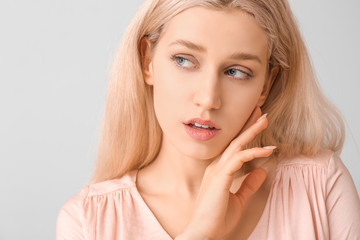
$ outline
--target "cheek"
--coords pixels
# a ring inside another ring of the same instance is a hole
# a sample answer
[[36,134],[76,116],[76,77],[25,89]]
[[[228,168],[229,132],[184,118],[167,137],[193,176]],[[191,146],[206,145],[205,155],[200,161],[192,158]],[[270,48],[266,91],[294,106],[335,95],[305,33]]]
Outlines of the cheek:
[[189,76],[180,71],[170,59],[166,58],[165,54],[161,54],[161,58],[155,60],[154,77],[154,101],[159,105],[165,107],[167,106],[168,110],[175,108],[174,110],[184,105],[185,101],[187,101],[189,94],[192,90],[191,87],[192,85]]
[[[164,131],[167,126],[172,127],[173,126],[169,126],[174,123],[174,118],[179,117],[180,108],[184,105],[184,98],[183,94],[184,90],[184,86],[181,86],[181,81],[178,80],[178,76],[176,76],[176,72],[172,71],[170,67],[163,67],[161,68],[156,68],[155,70],[153,92],[154,90],[154,106],[156,115],[158,119],[160,125]],[[161,63],[157,66],[166,66],[166,63]]]
[[164,124],[170,123],[169,118],[172,114],[171,110],[172,102],[174,99],[170,97],[170,93],[164,85],[158,84],[159,80],[157,78],[157,83],[154,83],[153,92],[154,90],[154,107],[157,119],[158,119],[160,125],[163,130],[164,130]]
[[260,95],[263,89],[257,86],[256,86],[245,89],[237,89],[236,93],[229,89],[229,93],[227,96],[227,101],[224,105],[225,111],[229,117],[228,119],[228,124],[234,127],[230,129],[231,133],[228,133],[234,138],[241,130],[249,118],[251,114],[257,105]]

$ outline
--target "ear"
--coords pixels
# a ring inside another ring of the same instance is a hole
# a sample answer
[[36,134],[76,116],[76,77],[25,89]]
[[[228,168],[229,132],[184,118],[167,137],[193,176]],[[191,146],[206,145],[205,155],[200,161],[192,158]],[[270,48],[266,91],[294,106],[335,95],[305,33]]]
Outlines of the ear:
[[151,58],[150,54],[151,50],[151,43],[148,38],[145,37],[141,39],[140,45],[141,61],[142,67],[143,77],[145,81],[148,85],[153,85],[153,74]]
[[267,78],[264,84],[263,90],[258,101],[258,102],[257,106],[261,107],[265,102],[267,98],[271,88],[277,76],[279,71],[279,67],[273,67],[268,75],[268,80]]

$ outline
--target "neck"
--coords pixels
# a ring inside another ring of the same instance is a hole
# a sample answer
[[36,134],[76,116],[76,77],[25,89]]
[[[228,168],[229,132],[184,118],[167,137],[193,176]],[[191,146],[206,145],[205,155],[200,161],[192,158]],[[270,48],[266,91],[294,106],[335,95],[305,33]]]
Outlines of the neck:
[[[138,186],[140,191],[144,194],[156,196],[178,196],[187,199],[196,199],[200,188],[205,171],[209,164],[219,157],[210,159],[195,159],[182,154],[167,141],[163,141],[160,151],[155,160],[149,165],[140,170],[138,174]],[[243,166],[242,170],[238,171],[235,178],[239,178],[256,168],[261,167],[268,171],[272,168],[274,161],[268,161],[268,158],[258,158]]]
[[[215,159],[195,159],[180,153],[166,141],[164,141],[160,151],[155,160],[148,166],[143,169],[143,174],[156,186],[156,190],[152,188],[151,193],[157,195],[159,194],[164,195],[180,195],[185,198],[194,199],[198,194],[202,181],[203,176],[207,167]],[[146,185],[151,189],[150,183]]]

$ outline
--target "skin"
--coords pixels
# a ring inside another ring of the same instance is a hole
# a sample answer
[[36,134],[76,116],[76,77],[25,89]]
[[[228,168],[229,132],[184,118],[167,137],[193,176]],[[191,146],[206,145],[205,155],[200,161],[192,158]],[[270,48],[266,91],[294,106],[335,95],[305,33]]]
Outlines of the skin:
[[[141,41],[141,51],[143,58],[143,73],[146,84],[153,86],[155,112],[163,133],[162,145],[159,154],[151,164],[138,172],[137,186],[145,201],[165,230],[173,237],[179,236],[175,239],[222,239],[230,236],[240,221],[243,212],[247,209],[246,202],[258,190],[265,179],[267,172],[258,168],[245,179],[239,191],[234,194],[229,192],[236,172],[241,168],[243,164],[256,158],[263,159],[269,156],[273,150],[260,148],[247,149],[243,147],[267,126],[267,119],[256,122],[261,114],[259,106],[264,103],[277,73],[277,68],[267,72],[268,59],[266,34],[252,17],[238,9],[220,11],[195,6],[175,16],[168,24],[154,49],[146,38]],[[194,117],[211,120],[222,129],[215,137],[207,141],[193,140],[185,131],[183,123]]]

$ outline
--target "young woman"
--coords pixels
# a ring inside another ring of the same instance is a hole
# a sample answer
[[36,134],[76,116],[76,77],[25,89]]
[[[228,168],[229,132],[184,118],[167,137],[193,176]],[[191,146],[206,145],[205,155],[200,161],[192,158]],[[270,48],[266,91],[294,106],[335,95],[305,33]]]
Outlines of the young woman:
[[305,46],[286,0],[147,0],[139,11],[125,34],[116,57],[109,84],[96,169],[91,183],[65,204],[59,213],[57,225],[57,239],[300,239],[360,239],[360,200],[350,175],[338,156],[344,141],[344,126],[340,115],[321,93],[317,85]]

